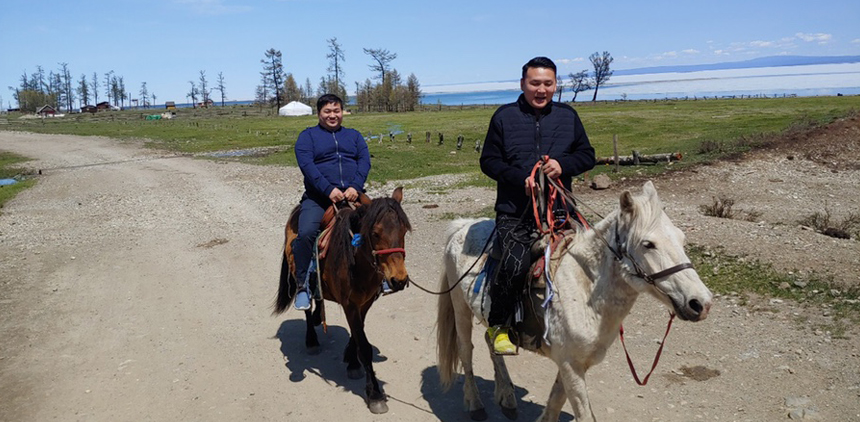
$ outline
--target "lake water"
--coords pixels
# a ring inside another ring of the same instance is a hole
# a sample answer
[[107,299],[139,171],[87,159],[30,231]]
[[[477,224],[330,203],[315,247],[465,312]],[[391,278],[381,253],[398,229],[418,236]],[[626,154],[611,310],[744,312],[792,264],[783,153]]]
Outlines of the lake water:
[[[686,98],[758,96],[813,96],[860,95],[860,63],[809,65],[668,73],[636,74],[611,77],[608,83],[599,89],[597,100],[602,101]],[[514,102],[521,93],[518,80],[507,81],[423,86],[422,104],[465,105],[494,105]],[[576,102],[591,101],[594,91],[584,91],[577,95]],[[566,90],[562,94],[562,101],[571,101],[574,95]],[[253,101],[228,101],[227,105],[249,105]],[[176,107],[191,107],[190,103],[182,103]]]
[[[793,66],[724,70],[628,75],[611,77],[608,83],[599,89],[597,99],[601,101],[682,98],[758,96],[811,96],[860,95],[860,63]],[[421,100],[425,104],[462,105],[499,104],[514,102],[520,93],[518,81],[480,83],[421,87],[425,94]],[[584,91],[577,94],[577,101],[590,101],[595,91]],[[573,94],[565,91],[562,95],[563,101],[571,101]]]

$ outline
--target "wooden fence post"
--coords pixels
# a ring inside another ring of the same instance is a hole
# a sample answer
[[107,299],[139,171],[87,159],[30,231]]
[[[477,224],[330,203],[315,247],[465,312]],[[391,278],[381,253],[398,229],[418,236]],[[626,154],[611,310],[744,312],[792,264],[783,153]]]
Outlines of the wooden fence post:
[[613,138],[614,160],[614,172],[618,173],[619,161],[618,150],[617,145],[618,135],[614,133]]

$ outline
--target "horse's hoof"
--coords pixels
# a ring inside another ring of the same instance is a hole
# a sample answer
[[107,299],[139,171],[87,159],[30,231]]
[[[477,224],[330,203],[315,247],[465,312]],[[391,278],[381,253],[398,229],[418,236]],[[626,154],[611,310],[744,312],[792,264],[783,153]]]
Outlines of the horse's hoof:
[[319,346],[311,346],[306,349],[308,355],[318,355],[321,351],[321,347]]
[[362,369],[360,368],[356,368],[358,369],[349,369],[347,370],[347,374],[349,379],[360,379],[364,377],[364,374]]
[[488,416],[486,409],[483,408],[469,411],[471,420],[478,421],[483,421],[487,420]]
[[388,412],[389,409],[385,400],[377,400],[375,401],[370,401],[368,405],[370,411],[374,414],[382,414]]
[[516,420],[518,416],[518,413],[517,408],[509,408],[502,406],[501,409],[504,416],[511,420]]

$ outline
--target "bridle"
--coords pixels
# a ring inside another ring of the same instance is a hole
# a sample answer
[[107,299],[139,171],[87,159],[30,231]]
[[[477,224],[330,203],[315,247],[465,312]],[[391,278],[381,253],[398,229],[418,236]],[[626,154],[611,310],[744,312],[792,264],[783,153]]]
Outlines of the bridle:
[[612,252],[618,262],[622,262],[625,258],[630,261],[635,271],[631,275],[642,279],[656,288],[660,291],[665,294],[656,284],[657,280],[664,278],[686,269],[695,269],[691,262],[682,263],[651,274],[646,273],[640,265],[627,250],[626,243],[621,243],[620,234],[618,227],[620,224],[616,220],[615,227],[615,242],[617,249],[608,244],[602,236],[599,237],[604,240],[608,249]]

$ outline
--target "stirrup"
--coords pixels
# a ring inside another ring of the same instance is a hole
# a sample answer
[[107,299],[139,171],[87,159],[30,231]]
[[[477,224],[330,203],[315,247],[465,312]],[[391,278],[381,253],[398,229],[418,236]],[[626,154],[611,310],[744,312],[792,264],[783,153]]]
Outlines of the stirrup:
[[508,327],[497,326],[487,328],[487,337],[491,340],[493,347],[493,352],[497,355],[510,356],[519,355],[516,347],[510,340],[508,332],[509,328]]

